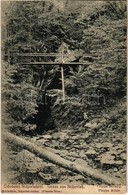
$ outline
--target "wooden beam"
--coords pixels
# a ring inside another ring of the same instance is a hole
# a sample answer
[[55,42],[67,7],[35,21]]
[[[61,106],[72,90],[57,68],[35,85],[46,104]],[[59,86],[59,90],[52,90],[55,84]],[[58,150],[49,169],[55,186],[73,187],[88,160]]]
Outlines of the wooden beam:
[[[23,65],[61,65],[61,62],[22,62],[24,63],[20,63]],[[86,66],[86,63],[84,62],[66,62],[62,64],[65,65],[84,65],[85,64]]]
[[36,56],[43,57],[47,56],[51,57],[62,56],[60,54],[56,53],[16,53],[17,56],[24,57],[29,57]]
[[[61,57],[61,54],[57,53],[24,53],[20,54],[16,53],[17,56],[26,57],[38,56],[43,57],[47,56],[52,57],[56,57],[57,56]],[[78,57],[78,56],[85,57],[91,57],[93,56],[89,53],[85,54],[76,54],[73,56]],[[71,54],[67,54],[63,55],[64,57],[71,56],[73,55]]]
[[65,92],[64,79],[64,75],[63,64],[61,67],[61,74],[62,84],[62,88],[63,100],[63,104],[65,101]]

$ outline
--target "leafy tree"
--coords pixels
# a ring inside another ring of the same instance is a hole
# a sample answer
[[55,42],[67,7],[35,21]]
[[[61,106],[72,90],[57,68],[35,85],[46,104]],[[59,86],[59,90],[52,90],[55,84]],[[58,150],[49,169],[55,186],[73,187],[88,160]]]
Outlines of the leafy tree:
[[2,80],[2,92],[3,112],[3,116],[4,120],[5,120],[3,124],[5,125],[13,131],[18,133],[23,130],[27,131],[32,130],[33,130],[37,127],[33,124],[32,125],[30,120],[36,112],[35,108],[37,107],[36,99],[38,94],[38,89],[34,89],[36,88],[32,85],[32,78],[31,74],[26,75],[27,77],[26,79],[19,81],[18,77],[19,67],[18,65],[13,66],[8,64],[8,63],[3,62],[2,65],[3,65],[2,72],[3,77]]
[[[82,39],[79,43],[79,48],[86,52],[90,52],[90,56],[86,56],[79,59],[84,62],[84,66],[80,66],[74,70],[74,68],[70,68],[70,72],[65,81],[66,93],[71,96],[76,98],[74,104],[79,102],[81,103],[79,107],[83,106],[81,112],[84,116],[84,112],[92,112],[91,110],[93,109],[93,118],[95,112],[99,114],[99,110],[109,107],[115,104],[118,100],[126,95],[126,31],[126,3],[124,2],[121,4],[117,2],[115,3],[109,2],[111,3],[105,3],[99,7],[99,9],[92,10],[95,12],[87,12],[86,16],[79,16],[77,20],[77,24],[81,24],[86,27],[83,31]],[[60,104],[60,109],[55,105],[58,113],[63,117],[63,112]],[[75,120],[77,125],[77,119],[78,119],[75,115],[77,109],[74,107],[71,109],[75,110],[74,115]],[[58,115],[56,118],[57,124],[61,123],[61,120]],[[65,110],[64,113],[69,113],[68,112],[68,105],[67,108],[67,112]],[[69,119],[68,123],[71,124],[70,119]],[[67,125],[66,121],[63,125]],[[88,15],[88,21],[87,18],[87,13]],[[81,117],[81,121],[83,120]],[[64,119],[63,124],[65,120]]]

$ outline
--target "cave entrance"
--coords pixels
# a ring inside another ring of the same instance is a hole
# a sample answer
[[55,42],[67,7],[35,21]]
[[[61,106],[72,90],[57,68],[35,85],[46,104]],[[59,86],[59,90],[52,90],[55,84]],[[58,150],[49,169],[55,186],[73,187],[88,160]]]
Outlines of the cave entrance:
[[[62,103],[64,99],[63,98],[64,97],[62,93],[62,88],[63,90],[64,84],[62,87],[62,73],[61,71],[63,70],[63,74],[67,77],[68,76],[70,76],[70,67],[72,67],[75,72],[75,70],[77,66],[77,64],[72,66],[73,65],[68,64],[68,66],[63,66],[63,69],[62,69],[60,65],[60,68],[57,72],[56,70],[56,74],[54,77],[52,81],[48,86],[45,92],[41,91],[42,92],[38,95],[41,96],[36,99],[38,99],[37,101],[38,107],[36,108],[37,112],[37,113],[32,116],[29,120],[30,123],[32,124],[36,124],[37,127],[33,133],[33,131],[25,132],[25,134],[34,136],[33,135],[37,134],[41,135],[44,132],[48,130],[54,130],[56,127],[54,123],[54,120],[52,114],[52,109],[53,103],[55,99],[54,98],[56,97],[49,96],[48,92],[53,90],[54,91],[61,91],[62,97]],[[64,77],[63,78],[64,80]]]
[[48,90],[52,90],[52,89],[56,90],[54,89],[60,90],[62,89],[61,76],[61,72],[59,71],[57,71],[55,76],[52,81],[47,88],[45,92],[42,92],[40,99],[42,101],[39,101],[37,110],[37,114],[35,116],[35,122],[37,126],[36,132],[39,134],[41,134],[45,131],[47,130],[51,130],[55,129],[54,121],[52,115],[51,111],[53,104],[52,97],[50,97],[47,93]]
[[[65,66],[61,65],[59,70],[57,71],[55,76],[54,77],[52,81],[48,86],[46,90],[46,91],[41,94],[41,98],[38,98],[41,100],[39,104],[38,102],[37,114],[34,117],[35,123],[37,126],[36,132],[39,134],[41,134],[45,131],[50,130],[52,130],[56,128],[54,122],[54,120],[52,114],[52,108],[54,100],[55,97],[50,96],[49,97],[48,92],[53,90],[54,91],[61,91],[62,93],[62,101],[64,104],[65,98],[65,91],[64,80],[64,76],[70,75],[69,70],[70,72],[70,64],[69,66]],[[73,69],[75,69],[77,66],[78,65],[73,65]]]

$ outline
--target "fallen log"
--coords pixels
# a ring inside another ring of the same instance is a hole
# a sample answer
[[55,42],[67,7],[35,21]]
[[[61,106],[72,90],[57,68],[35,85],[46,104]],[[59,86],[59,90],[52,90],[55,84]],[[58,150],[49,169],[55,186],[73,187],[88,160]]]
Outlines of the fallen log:
[[53,163],[54,164],[58,165],[61,167],[71,171],[77,173],[86,177],[88,176],[99,181],[100,181],[105,184],[111,185],[115,184],[119,184],[121,183],[117,178],[113,178],[103,174],[103,173],[98,170],[95,170],[91,168],[92,167],[86,165],[82,166],[78,164],[71,162],[63,158],[58,155],[51,152],[44,147],[40,147],[36,145],[36,144],[26,140],[11,133],[7,132],[2,135],[2,139],[6,141],[11,142],[17,145],[18,146],[23,147],[21,148],[26,149],[42,159],[45,159]]

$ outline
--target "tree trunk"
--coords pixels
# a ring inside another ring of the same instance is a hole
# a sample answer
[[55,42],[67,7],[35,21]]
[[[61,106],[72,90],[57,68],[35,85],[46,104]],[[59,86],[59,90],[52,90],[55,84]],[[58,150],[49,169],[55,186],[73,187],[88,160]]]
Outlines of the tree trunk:
[[86,165],[82,166],[78,164],[71,162],[61,157],[60,156],[49,151],[44,147],[40,147],[35,144],[36,143],[31,143],[31,142],[17,136],[7,132],[3,134],[2,137],[5,141],[11,142],[17,145],[23,147],[21,148],[26,149],[36,155],[42,159],[45,159],[53,163],[54,164],[59,165],[59,166],[64,168],[73,172],[75,172],[81,175],[86,177],[88,176],[96,180],[101,181],[106,184],[110,185],[114,184],[118,184],[122,183],[116,178],[113,178],[110,176],[105,175],[98,170],[95,170],[91,168],[92,167]]

